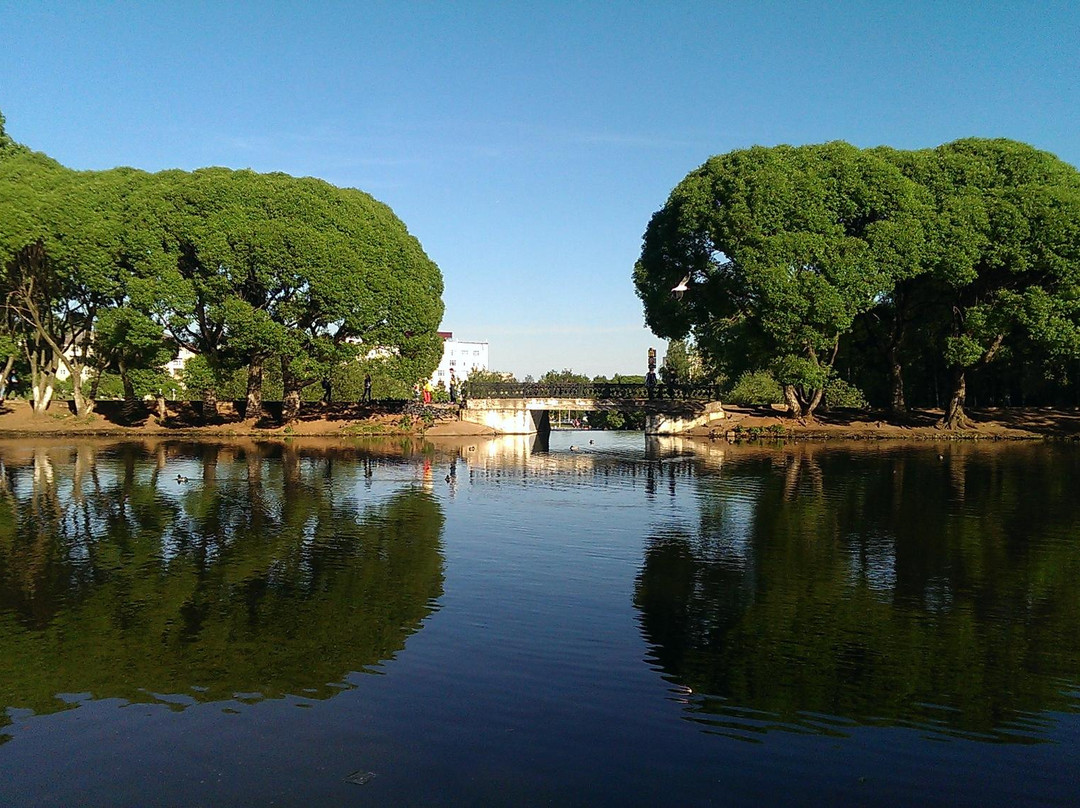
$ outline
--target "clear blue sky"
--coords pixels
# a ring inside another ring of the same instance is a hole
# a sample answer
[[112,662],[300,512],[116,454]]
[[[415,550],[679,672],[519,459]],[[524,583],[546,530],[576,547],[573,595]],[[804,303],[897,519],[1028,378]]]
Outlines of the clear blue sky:
[[113,3],[0,0],[0,104],[11,136],[77,169],[130,165],[149,170],[217,165],[307,175],[366,190],[392,207],[443,270],[446,308],[443,327],[463,339],[489,340],[492,367],[522,375],[569,367],[583,373],[643,372],[647,347],[664,345],[648,333],[629,277],[648,221],[680,179],[712,155],[747,146],[846,140],[860,146],[928,147],[963,136],[1011,136],[1080,164],[1080,2],[667,2]]

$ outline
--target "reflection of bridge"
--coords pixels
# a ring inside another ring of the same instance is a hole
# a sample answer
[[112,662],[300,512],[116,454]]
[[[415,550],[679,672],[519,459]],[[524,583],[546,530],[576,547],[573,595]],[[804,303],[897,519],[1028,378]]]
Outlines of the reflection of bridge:
[[590,411],[644,411],[646,418],[645,434],[675,434],[696,427],[710,424],[725,417],[719,398],[719,390],[714,386],[673,386],[659,385],[651,390],[644,384],[599,382],[542,384],[538,383],[485,382],[469,384],[467,402],[461,412],[462,420],[486,426],[504,434],[530,434],[549,431],[549,410]]

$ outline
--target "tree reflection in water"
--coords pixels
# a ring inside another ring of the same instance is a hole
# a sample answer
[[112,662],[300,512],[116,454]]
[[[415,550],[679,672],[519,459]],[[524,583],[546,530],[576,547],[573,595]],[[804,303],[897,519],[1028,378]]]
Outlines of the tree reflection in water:
[[262,444],[85,444],[2,450],[0,484],[0,707],[50,712],[66,706],[57,694],[81,693],[137,701],[199,702],[234,698],[277,698],[289,693],[319,699],[340,691],[346,674],[394,657],[443,594],[442,509],[428,491],[405,485],[381,501],[357,499],[362,471],[354,450],[299,451],[294,446]]
[[655,533],[649,540],[633,598],[656,663],[675,682],[692,718],[708,730],[750,740],[770,730],[842,734],[852,725],[913,726],[933,734],[1001,742],[1032,742],[1046,738],[1049,711],[1080,711],[1077,689],[1080,679],[1080,541],[1076,534],[1080,513],[1073,488],[1080,459],[1070,446],[953,446],[860,451],[814,445],[769,451],[727,447],[720,473],[703,468],[695,481],[702,504],[698,528]]

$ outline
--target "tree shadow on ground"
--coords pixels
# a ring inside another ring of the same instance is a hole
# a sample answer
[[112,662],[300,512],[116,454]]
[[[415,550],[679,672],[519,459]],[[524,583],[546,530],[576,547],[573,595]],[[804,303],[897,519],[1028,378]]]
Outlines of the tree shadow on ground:
[[1031,432],[1042,435],[1058,437],[1073,437],[1080,436],[1080,411],[1048,408],[1025,407],[1023,408],[998,408],[968,411],[969,418],[977,424],[996,424],[1006,428]]

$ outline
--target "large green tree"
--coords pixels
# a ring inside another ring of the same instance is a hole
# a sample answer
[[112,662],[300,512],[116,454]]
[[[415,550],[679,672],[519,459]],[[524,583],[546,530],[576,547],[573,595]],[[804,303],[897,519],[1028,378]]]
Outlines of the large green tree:
[[442,351],[436,330],[442,317],[442,274],[391,210],[361,191],[337,188],[319,180],[220,168],[150,175],[130,169],[75,173],[10,141],[0,118],[0,264],[1,350],[21,344],[29,363],[36,411],[46,409],[61,366],[69,372],[79,414],[91,413],[94,401],[82,389],[92,352],[96,368],[119,371],[129,399],[137,394],[135,377],[157,373],[169,349],[155,327],[202,358],[205,411],[216,413],[216,387],[242,368],[248,373],[246,418],[261,415],[263,372],[268,361],[280,362],[286,419],[295,415],[303,387],[332,376],[335,368],[359,355],[385,356],[402,376],[411,380],[432,373]]
[[166,237],[174,250],[181,277],[166,325],[181,344],[204,356],[211,368],[223,372],[238,365],[248,366],[247,418],[260,416],[264,364],[273,357],[281,357],[287,418],[295,414],[303,387],[328,377],[334,366],[360,351],[384,350],[411,364],[410,373],[431,374],[442,348],[436,332],[442,313],[442,275],[390,209],[360,191],[336,188],[318,180],[210,169],[187,174],[171,174],[162,190]]
[[969,374],[997,360],[1008,343],[1020,341],[1036,344],[1048,361],[1080,357],[1080,207],[1080,176],[1076,169],[1048,153],[1011,140],[971,138],[915,153],[892,152],[886,156],[929,192],[934,204],[933,257],[926,273],[912,279],[907,291],[938,302],[923,309],[923,316],[939,320],[936,332],[945,336],[939,349],[949,370],[950,390],[943,423],[952,429],[966,425],[965,407]]
[[948,400],[943,425],[963,427],[968,375],[1009,353],[1035,360],[1049,376],[1063,377],[1080,352],[1080,177],[1074,168],[1048,154],[1014,141],[967,139],[929,150],[859,149],[843,144],[749,149],[715,157],[682,181],[650,223],[634,277],[650,325],[661,337],[693,336],[707,364],[734,379],[746,371],[768,370],[782,385],[790,409],[801,418],[812,414],[836,370],[837,352],[858,323],[864,356],[885,359],[891,409],[905,412],[905,357],[935,355],[948,372]]
[[886,160],[841,142],[817,146],[753,148],[715,157],[690,174],[673,191],[664,208],[652,217],[634,273],[635,287],[644,304],[647,324],[660,336],[675,339],[692,336],[699,349],[732,378],[747,370],[768,368],[783,385],[788,406],[800,419],[813,415],[831,375],[841,340],[857,315],[870,309],[892,288],[895,278],[920,263],[925,218],[918,185]]
[[61,365],[71,380],[77,411],[81,416],[93,411],[93,402],[82,390],[94,321],[102,308],[124,301],[127,275],[142,259],[127,252],[123,245],[124,217],[118,202],[125,195],[116,188],[129,185],[133,176],[123,172],[70,172],[42,155],[26,152],[0,162],[0,249],[5,257],[2,290],[7,322],[20,333],[30,368],[35,410],[42,411],[48,404]]

